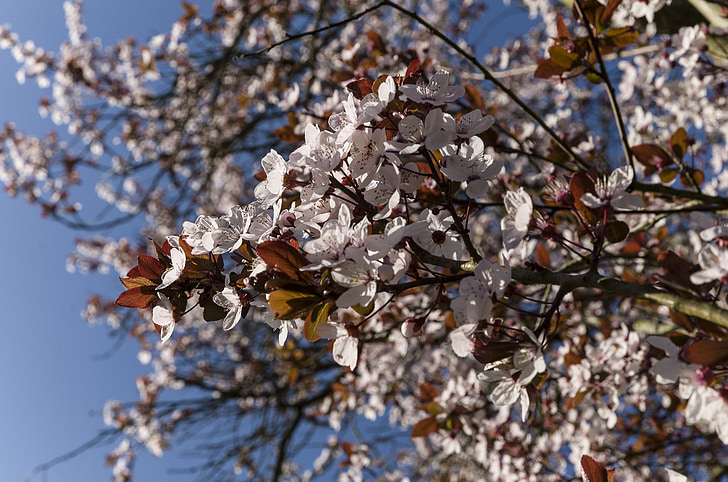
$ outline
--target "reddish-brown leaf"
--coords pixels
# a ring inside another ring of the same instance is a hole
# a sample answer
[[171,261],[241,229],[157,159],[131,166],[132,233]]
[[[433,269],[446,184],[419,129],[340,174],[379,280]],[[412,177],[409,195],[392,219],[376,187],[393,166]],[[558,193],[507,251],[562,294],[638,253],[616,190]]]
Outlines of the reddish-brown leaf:
[[587,455],[583,455],[581,459],[582,475],[583,482],[609,482],[610,478],[606,469],[603,465]]
[[560,14],[557,18],[557,33],[559,41],[563,44],[565,42],[572,42],[572,37],[569,32],[565,24],[563,17]]
[[120,294],[115,303],[120,306],[141,309],[149,307],[157,299],[155,287],[149,286],[139,286],[126,290]]
[[611,18],[616,10],[622,2],[624,0],[609,0],[601,16],[600,21],[602,24],[607,25],[610,23]]
[[659,146],[652,144],[640,144],[631,148],[633,154],[636,160],[645,166],[645,175],[650,176],[662,168],[670,165],[674,163],[672,156]]
[[535,253],[536,261],[541,267],[549,268],[550,264],[550,255],[549,251],[542,243],[538,243],[535,249]]
[[289,125],[284,125],[275,129],[273,133],[278,139],[284,142],[289,143],[299,143],[303,140],[302,136],[296,134],[293,128]]
[[421,62],[419,59],[415,59],[408,65],[404,78],[405,80],[412,76],[413,76],[418,72],[420,68]]
[[564,73],[569,69],[559,65],[547,57],[546,59],[540,59],[537,63],[537,68],[534,73],[534,77],[537,78],[548,79],[554,76],[560,76]]
[[353,93],[354,97],[361,100],[365,96],[372,93],[373,80],[366,78],[362,78],[351,82],[346,85],[347,90]]
[[437,431],[439,427],[438,423],[435,416],[430,416],[416,423],[413,429],[411,436],[413,438],[420,437],[424,437],[429,435]]
[[611,243],[617,243],[623,241],[628,236],[629,232],[629,226],[625,222],[621,221],[611,221],[607,223],[605,231],[605,238]]
[[587,193],[595,193],[594,181],[584,172],[576,172],[571,178],[569,184],[570,191],[573,197],[575,206],[589,224],[594,224],[597,219],[593,211],[581,202],[581,196]]
[[689,363],[700,365],[708,366],[728,361],[728,340],[720,340],[704,339],[695,342],[683,348],[681,352],[681,358]]
[[308,260],[298,251],[285,242],[276,240],[274,241],[267,241],[258,245],[256,249],[258,256],[270,267],[280,270],[290,278],[296,280],[311,280],[312,276],[309,272],[301,272],[300,268],[309,264]]
[[380,34],[372,30],[368,30],[366,34],[367,39],[373,48],[373,50],[378,51],[382,53],[386,53],[386,47]]
[[464,86],[465,90],[465,97],[468,103],[474,108],[480,109],[484,113],[486,110],[482,96],[479,90],[474,86],[469,84]]
[[119,279],[126,289],[130,289],[135,287],[148,286],[152,286],[156,288],[157,284],[152,281],[148,279],[143,277],[125,278],[119,278]]
[[166,269],[163,263],[158,260],[158,259],[148,255],[140,255],[138,259],[139,264],[138,266],[140,275],[151,280],[161,280],[162,275]]
[[431,385],[426,383],[421,383],[419,388],[420,392],[420,397],[424,402],[428,402],[432,401],[439,396],[440,393],[438,389]]

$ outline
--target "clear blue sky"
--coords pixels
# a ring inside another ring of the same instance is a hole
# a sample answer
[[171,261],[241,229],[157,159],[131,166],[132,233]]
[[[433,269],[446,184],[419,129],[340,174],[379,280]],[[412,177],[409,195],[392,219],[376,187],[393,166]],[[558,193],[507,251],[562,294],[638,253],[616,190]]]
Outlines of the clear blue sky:
[[[31,469],[86,442],[104,427],[100,412],[106,400],[136,401],[135,377],[148,370],[136,360],[136,344],[131,340],[109,359],[98,360],[113,344],[104,326],[89,328],[80,315],[88,297],[98,293],[114,299],[122,287],[114,276],[68,274],[65,269],[66,256],[74,249],[73,239],[80,234],[39,216],[39,209],[22,199],[12,199],[0,192],[0,213],[4,228],[0,237],[0,251],[3,255],[3,275],[0,279],[0,302],[3,333],[0,343],[0,470],[0,481],[21,481]],[[90,37],[100,37],[105,45],[132,36],[143,40],[167,30],[181,14],[181,0],[85,0],[84,15]],[[0,24],[8,23],[23,41],[30,39],[47,50],[55,52],[66,37],[62,0],[0,0]],[[41,93],[33,80],[20,87],[14,79],[17,66],[8,50],[0,52],[0,123],[15,122],[20,130],[39,135],[57,127],[39,117],[37,107]],[[104,464],[104,456],[112,446],[89,451],[50,470],[46,478],[39,476],[34,479],[53,482],[110,480],[111,472]],[[136,480],[166,480],[166,469],[185,467],[181,457],[168,454],[159,460],[145,453],[136,463]],[[521,30],[527,20],[521,15],[493,24],[486,21],[480,40],[488,44],[501,43],[511,31]],[[203,13],[208,13],[212,1],[199,2]],[[185,482],[192,476],[174,475],[171,480]],[[83,205],[101,202],[88,195]]]
[[[122,286],[114,276],[87,276],[66,273],[64,260],[74,248],[74,238],[80,234],[39,216],[39,209],[20,198],[14,199],[0,192],[0,214],[4,228],[0,237],[0,251],[3,255],[3,274],[0,278],[0,302],[3,331],[0,348],[0,481],[21,481],[31,469],[89,440],[104,427],[100,411],[107,399],[136,400],[135,377],[148,369],[136,360],[136,344],[131,340],[109,359],[98,360],[113,344],[104,326],[90,328],[80,316],[87,298],[96,293],[115,298]],[[176,0],[86,0],[84,14],[90,37],[100,37],[105,44],[131,36],[142,39],[166,31],[181,14],[181,2]],[[56,52],[66,36],[62,0],[0,0],[0,24],[9,24],[23,41],[30,39],[47,50]],[[39,117],[37,106],[42,93],[33,80],[20,87],[15,80],[16,64],[8,50],[0,51],[0,123],[15,122],[20,130],[39,135],[57,127]],[[51,469],[46,478],[39,476],[32,480],[55,482],[111,480],[111,472],[104,464],[104,455],[113,448],[107,446],[87,453]],[[137,462],[137,480],[164,480],[166,469],[186,465],[173,457],[155,458],[145,453]],[[192,480],[190,476],[174,475],[174,481]],[[101,202],[89,196],[85,205]]]

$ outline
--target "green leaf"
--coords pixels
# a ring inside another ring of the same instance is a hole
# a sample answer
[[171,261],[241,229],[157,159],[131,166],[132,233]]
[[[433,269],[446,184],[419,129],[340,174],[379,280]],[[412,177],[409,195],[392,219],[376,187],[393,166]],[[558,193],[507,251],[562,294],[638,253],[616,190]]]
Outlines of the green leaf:
[[597,85],[601,84],[602,83],[602,79],[600,75],[596,72],[592,71],[585,71],[583,75],[586,80],[592,84]]
[[576,67],[580,62],[579,56],[577,53],[569,52],[560,45],[553,45],[548,49],[551,61],[557,65],[566,68],[567,70]]
[[661,171],[658,175],[662,182],[667,184],[672,183],[675,179],[679,171],[677,168],[666,168]]
[[628,46],[637,40],[639,33],[632,27],[622,27],[624,28],[610,29],[605,34],[606,45],[623,48]]

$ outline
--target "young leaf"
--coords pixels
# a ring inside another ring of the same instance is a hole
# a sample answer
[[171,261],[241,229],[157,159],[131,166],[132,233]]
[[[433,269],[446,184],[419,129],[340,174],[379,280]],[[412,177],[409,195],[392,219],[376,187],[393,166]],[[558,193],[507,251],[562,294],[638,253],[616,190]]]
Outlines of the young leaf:
[[317,327],[322,323],[326,322],[331,311],[331,310],[335,304],[332,300],[327,302],[322,302],[313,307],[309,314],[306,318],[304,324],[304,335],[307,340],[311,342],[315,341],[320,338],[317,332]]

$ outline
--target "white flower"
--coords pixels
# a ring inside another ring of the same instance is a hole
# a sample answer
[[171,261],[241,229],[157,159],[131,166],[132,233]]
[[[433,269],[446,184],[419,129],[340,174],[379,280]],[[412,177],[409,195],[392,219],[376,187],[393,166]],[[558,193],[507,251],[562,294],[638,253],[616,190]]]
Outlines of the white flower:
[[161,293],[157,293],[160,300],[160,303],[153,308],[152,320],[160,329],[161,342],[165,342],[170,338],[175,326],[173,307],[168,297]]
[[347,307],[356,305],[365,306],[369,304],[373,300],[377,293],[377,271],[376,267],[373,263],[369,265],[358,263],[352,260],[347,260],[332,269],[331,274],[333,281],[340,285],[349,288],[347,291],[340,295],[336,302],[337,307]]
[[185,252],[179,248],[172,248],[170,252],[170,257],[173,265],[162,274],[162,282],[156,289],[158,290],[166,288],[179,279],[181,274],[184,269],[186,262]]
[[674,383],[678,381],[679,377],[689,377],[699,366],[685,363],[679,360],[679,349],[669,338],[662,336],[649,336],[646,340],[649,344],[664,351],[667,357],[658,361],[648,370],[657,377],[657,381],[661,383]]
[[487,130],[494,124],[495,120],[494,116],[490,115],[483,116],[480,110],[478,109],[463,115],[457,120],[455,133],[460,137],[470,138]]
[[264,205],[269,206],[277,202],[285,189],[286,177],[288,170],[288,166],[286,162],[275,150],[271,150],[260,162],[266,174],[266,179],[255,187],[254,193],[256,198]]
[[335,362],[342,366],[348,366],[352,371],[356,366],[358,358],[358,339],[349,335],[349,333],[345,326],[328,322],[320,324],[317,328],[317,334],[322,337],[327,338],[335,338],[332,350],[332,354]]
[[400,150],[400,154],[411,154],[416,152],[424,145],[426,149],[430,151],[440,149],[449,144],[453,137],[452,133],[456,128],[454,120],[451,116],[443,114],[442,110],[437,108],[428,113],[423,124],[421,119],[414,115],[410,115],[401,120],[398,125],[398,129],[401,136],[410,143]]
[[418,81],[417,85],[407,84],[400,86],[400,91],[403,95],[405,100],[409,99],[415,102],[422,103],[427,103],[438,106],[446,103],[453,102],[464,95],[465,89],[461,86],[449,86],[450,74],[444,70],[438,70],[431,78],[427,85],[422,80]]
[[581,197],[581,201],[588,207],[594,209],[602,207],[609,204],[616,209],[638,209],[644,206],[640,197],[634,194],[623,192],[631,185],[634,175],[634,170],[629,166],[622,166],[612,172],[608,178],[603,177],[597,180],[595,184],[596,195],[591,193],[586,193]]
[[474,270],[474,276],[461,280],[459,286],[459,296],[450,303],[453,311],[464,313],[468,323],[476,323],[489,317],[493,306],[492,297],[500,298],[504,295],[505,289],[510,282],[510,267],[493,264],[486,260],[481,260]]
[[690,280],[693,284],[698,285],[711,282],[711,281],[723,279],[728,273],[728,250],[724,249],[720,249],[716,246],[712,244],[708,244],[703,247],[698,256],[698,260],[701,270],[690,275]]
[[501,221],[501,227],[503,240],[503,244],[506,250],[510,250],[516,248],[527,234],[529,225],[533,211],[533,206],[531,198],[522,187],[515,191],[511,191],[507,192],[504,198],[505,207],[508,214]]
[[420,220],[426,222],[412,225],[409,232],[414,242],[422,248],[433,255],[450,259],[457,260],[461,258],[463,251],[461,242],[459,237],[450,227],[453,218],[444,211],[441,211],[437,216],[428,209],[425,209],[420,215]]
[[223,321],[223,329],[227,331],[232,329],[238,323],[242,316],[243,305],[237,292],[236,289],[230,286],[226,286],[222,292],[216,293],[213,297],[213,301],[218,305],[225,309],[227,313]]
[[503,165],[502,160],[495,161],[492,156],[484,153],[484,143],[480,137],[472,137],[466,141],[462,143],[459,148],[452,144],[444,147],[441,151],[444,156],[440,159],[441,171],[448,179],[455,181],[468,181],[466,193],[470,198],[475,198],[483,194],[488,186],[487,181],[494,178],[499,172]]
[[463,358],[468,356],[473,352],[474,344],[470,336],[477,325],[473,323],[469,323],[461,326],[451,332],[449,336],[450,338],[451,347],[457,356]]

